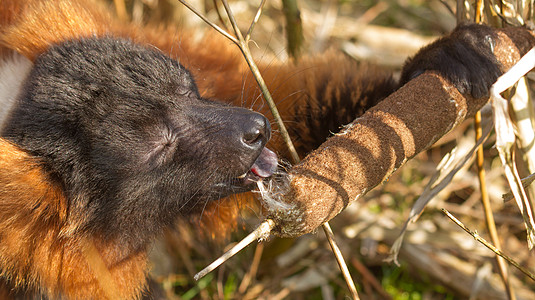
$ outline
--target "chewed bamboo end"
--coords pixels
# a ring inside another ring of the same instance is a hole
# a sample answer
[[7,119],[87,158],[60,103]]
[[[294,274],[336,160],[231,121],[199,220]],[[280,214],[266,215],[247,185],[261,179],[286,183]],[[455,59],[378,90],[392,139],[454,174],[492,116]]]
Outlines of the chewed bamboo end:
[[262,205],[270,212],[286,212],[290,211],[295,208],[295,204],[289,203],[284,200],[289,189],[290,175],[284,171],[280,170],[269,180],[262,180],[257,182],[258,192],[261,197]]

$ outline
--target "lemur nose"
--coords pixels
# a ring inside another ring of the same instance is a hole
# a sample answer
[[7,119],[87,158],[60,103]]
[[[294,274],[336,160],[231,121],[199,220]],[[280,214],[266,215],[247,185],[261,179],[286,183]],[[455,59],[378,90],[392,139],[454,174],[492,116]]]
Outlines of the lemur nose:
[[242,115],[239,119],[241,132],[241,142],[243,146],[248,148],[252,150],[258,150],[262,149],[270,138],[271,130],[270,124],[268,120],[262,115],[256,112],[248,111]]

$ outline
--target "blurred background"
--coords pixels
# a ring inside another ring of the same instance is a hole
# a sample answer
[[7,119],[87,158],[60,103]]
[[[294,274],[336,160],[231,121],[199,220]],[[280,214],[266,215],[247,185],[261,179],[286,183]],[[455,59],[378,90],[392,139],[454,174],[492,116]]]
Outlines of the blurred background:
[[[443,157],[457,146],[461,153],[472,146],[475,139],[473,121],[468,121],[443,138],[430,149],[409,162],[384,184],[377,187],[330,222],[362,299],[510,299],[499,274],[494,254],[463,231],[441,212],[440,208],[446,208],[470,228],[489,240],[476,167],[470,159],[442,191],[429,202],[418,221],[409,225],[398,258],[399,265],[388,261],[392,245],[398,236],[415,202],[422,193]],[[167,299],[349,299],[348,289],[322,231],[295,239],[273,238],[266,242],[252,245],[198,282],[193,281],[193,275],[218,257],[235,241],[239,241],[259,223],[262,216],[259,208],[252,205],[243,210],[238,230],[224,241],[213,241],[197,233],[194,224],[181,224],[160,239],[152,251],[152,276],[161,286]],[[290,61],[302,55],[321,53],[328,49],[334,49],[357,60],[378,64],[399,73],[405,59],[427,43],[452,30],[460,19],[474,19],[474,1],[402,0],[373,1],[369,0],[314,0],[290,1],[272,0],[265,3],[263,12],[253,32],[251,48],[259,61]],[[492,134],[483,146],[487,188],[502,249],[528,270],[535,270],[535,256],[528,250],[525,225],[514,200],[504,202],[502,197],[508,190]],[[180,26],[202,31],[213,30],[177,0],[106,0],[121,19],[152,26]],[[495,13],[498,7],[511,24],[516,25],[531,18],[532,1],[485,1],[484,21],[502,27],[504,22]],[[535,283],[516,269],[510,267],[510,288],[517,299],[535,299]],[[190,0],[189,3],[215,23],[230,28],[220,2],[209,0]],[[246,32],[261,1],[228,1],[242,30]],[[284,12],[292,5],[296,5],[302,30],[302,40],[291,37],[292,27]],[[519,162],[521,177],[529,175],[530,171]],[[458,7],[464,10],[457,15]]]

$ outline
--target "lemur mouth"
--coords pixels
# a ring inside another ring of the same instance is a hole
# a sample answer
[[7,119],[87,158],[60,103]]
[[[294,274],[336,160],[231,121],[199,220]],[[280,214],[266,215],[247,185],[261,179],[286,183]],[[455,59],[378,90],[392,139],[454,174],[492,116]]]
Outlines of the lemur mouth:
[[264,147],[262,151],[248,171],[241,175],[233,178],[229,181],[218,183],[213,186],[213,190],[217,193],[217,197],[220,199],[231,194],[241,193],[249,191],[253,189],[257,186],[257,182],[264,180],[272,176],[276,171],[278,164],[278,157],[274,152]]
[[272,151],[265,147],[264,147],[258,158],[256,160],[251,167],[249,171],[241,175],[236,178],[238,184],[243,185],[249,185],[257,182],[264,179],[272,176],[277,168],[278,163],[278,159],[276,154]]

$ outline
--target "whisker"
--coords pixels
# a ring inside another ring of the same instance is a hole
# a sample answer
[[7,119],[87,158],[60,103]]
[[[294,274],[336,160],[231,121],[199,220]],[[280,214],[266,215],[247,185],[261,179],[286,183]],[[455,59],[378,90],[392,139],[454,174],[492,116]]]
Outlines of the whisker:
[[[195,192],[191,195],[189,199],[185,201],[179,209],[182,210],[186,205],[190,204],[190,201],[195,198],[196,198],[197,194],[206,186],[207,186],[210,179],[217,174],[218,168],[216,168],[208,177],[204,179],[204,181],[197,185],[197,188]],[[193,203],[195,204],[191,206],[193,210],[193,208],[198,203]]]

